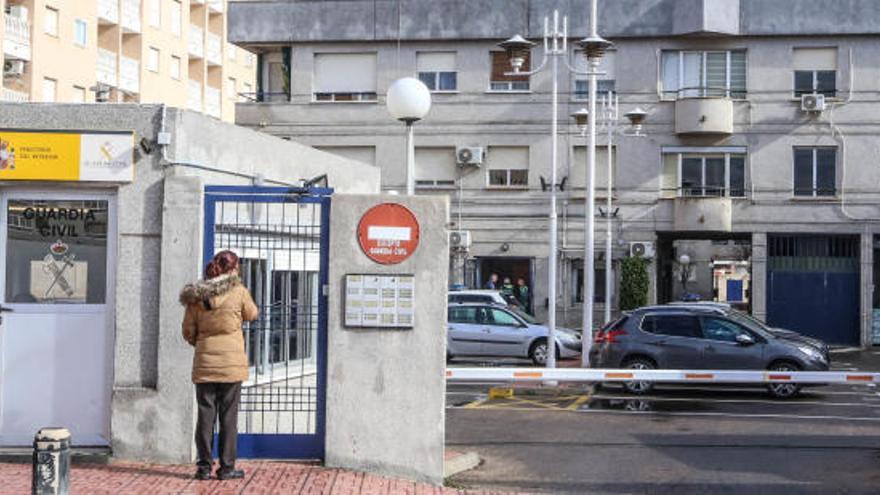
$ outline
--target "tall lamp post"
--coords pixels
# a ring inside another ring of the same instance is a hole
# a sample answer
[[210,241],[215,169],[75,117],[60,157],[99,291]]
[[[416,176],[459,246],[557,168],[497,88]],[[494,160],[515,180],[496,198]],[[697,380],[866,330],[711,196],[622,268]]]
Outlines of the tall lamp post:
[[406,181],[407,195],[414,195],[415,171],[415,157],[413,124],[426,116],[431,109],[431,98],[430,91],[424,83],[417,79],[410,77],[395,80],[388,89],[386,97],[386,106],[390,114],[396,119],[402,121],[406,124]]
[[[544,17],[543,60],[536,69],[529,71],[521,70],[531,50],[536,44],[517,35],[499,44],[506,52],[513,69],[508,75],[531,76],[544,69],[548,61],[552,59],[552,66],[551,177],[551,201],[549,217],[550,238],[548,288],[548,340],[546,360],[546,366],[552,368],[556,366],[556,312],[558,220],[557,203],[558,135],[558,63],[560,56],[568,69],[573,73],[591,75],[591,106],[595,110],[596,77],[595,71],[599,59],[611,43],[596,34],[595,24],[596,0],[592,0],[593,4],[593,27],[591,36],[576,42],[591,62],[591,70],[586,73],[579,72],[569,64],[567,40],[568,36],[567,17],[563,15],[561,28],[559,12],[554,10],[552,20],[552,29],[549,17]],[[595,160],[595,122],[593,118],[592,127],[593,139],[592,164]],[[585,327],[582,339],[586,342],[590,337],[589,327]]]

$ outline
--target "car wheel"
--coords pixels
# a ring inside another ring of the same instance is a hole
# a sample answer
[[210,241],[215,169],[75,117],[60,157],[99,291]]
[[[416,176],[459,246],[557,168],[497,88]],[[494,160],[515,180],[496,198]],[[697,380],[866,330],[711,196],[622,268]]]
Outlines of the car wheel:
[[[542,339],[535,341],[530,348],[528,357],[532,360],[535,365],[540,366],[546,366],[549,353],[547,340],[542,338]],[[555,352],[557,361],[560,359],[560,349],[557,347]]]
[[[772,397],[779,399],[787,399],[798,395],[801,389],[800,385],[789,383],[774,383],[767,386]],[[800,367],[795,364],[788,362],[779,362],[771,365],[769,371],[785,373],[800,371]]]
[[[633,394],[641,395],[649,393],[653,390],[653,383],[642,381],[632,381],[628,382],[624,382],[623,386],[626,391]],[[642,358],[633,358],[628,360],[624,364],[624,368],[634,370],[649,370],[656,369],[656,365],[648,359]]]

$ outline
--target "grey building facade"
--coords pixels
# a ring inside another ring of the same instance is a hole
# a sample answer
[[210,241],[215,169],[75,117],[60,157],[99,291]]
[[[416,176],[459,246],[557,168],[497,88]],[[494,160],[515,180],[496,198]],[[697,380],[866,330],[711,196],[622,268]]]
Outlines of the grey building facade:
[[[844,345],[867,346],[880,342],[874,287],[880,276],[873,263],[880,241],[880,171],[876,163],[880,80],[880,4],[863,0],[599,0],[599,33],[616,44],[603,60],[600,88],[617,92],[621,114],[638,106],[649,111],[643,138],[619,133],[613,137],[612,201],[614,280],[609,302],[617,312],[618,261],[636,250],[650,259],[651,301],[666,302],[690,293],[739,305],[761,319]],[[491,273],[527,280],[535,313],[546,316],[549,193],[544,186],[551,176],[551,74],[546,70],[527,78],[505,76],[507,62],[496,43],[517,33],[540,42],[545,17],[555,9],[568,16],[571,42],[587,35],[589,2],[538,0],[415,1],[231,2],[228,29],[230,41],[260,53],[259,92],[237,107],[237,123],[380,167],[383,191],[403,191],[405,184],[403,125],[391,119],[384,106],[384,92],[398,77],[419,77],[433,89],[433,110],[416,128],[416,176],[418,193],[450,196],[452,230],[470,233],[470,247],[450,253],[450,281],[481,287]],[[583,78],[560,66],[559,178],[566,181],[559,198],[559,321],[575,327],[580,320],[583,240],[585,140],[568,115],[586,104]],[[600,128],[596,183],[598,206],[604,209],[608,142]],[[604,264],[598,259],[596,321],[602,321]],[[604,256],[605,218],[596,223],[596,256]],[[459,151],[468,147],[479,159],[463,165]],[[544,55],[539,42],[528,63],[536,68]],[[582,55],[572,50],[570,64],[583,68]],[[683,253],[693,260],[688,271],[677,261]]]

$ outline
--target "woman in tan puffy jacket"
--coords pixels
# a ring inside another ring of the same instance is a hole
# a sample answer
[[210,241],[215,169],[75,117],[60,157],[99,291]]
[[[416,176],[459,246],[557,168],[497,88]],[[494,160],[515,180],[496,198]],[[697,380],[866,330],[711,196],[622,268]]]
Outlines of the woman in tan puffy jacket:
[[230,251],[220,251],[206,267],[204,280],[185,286],[180,295],[180,301],[186,308],[182,329],[184,339],[195,348],[192,372],[192,380],[196,387],[198,415],[195,437],[198,456],[196,478],[202,480],[211,479],[213,427],[215,420],[219,415],[219,454],[220,466],[217,472],[218,479],[235,479],[244,477],[244,471],[235,469],[238,413],[242,382],[248,379],[249,374],[242,327],[243,321],[257,320],[258,309],[247,289],[241,284],[238,255]]

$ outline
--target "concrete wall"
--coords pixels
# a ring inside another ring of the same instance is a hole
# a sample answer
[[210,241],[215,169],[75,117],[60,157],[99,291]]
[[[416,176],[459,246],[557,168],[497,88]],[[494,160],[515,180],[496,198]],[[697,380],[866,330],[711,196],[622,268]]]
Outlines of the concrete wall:
[[[448,239],[446,228],[448,202],[443,198],[414,198],[399,196],[361,196],[339,195],[332,199],[331,228],[326,464],[332,466],[376,472],[439,484],[443,480],[446,319],[446,303]],[[347,273],[415,274],[415,328],[409,330],[343,329],[343,279]],[[414,213],[420,225],[421,238],[418,248],[410,258],[398,265],[379,265],[368,259],[359,248],[356,233],[361,216],[371,207],[382,202],[394,202],[404,205]]]

